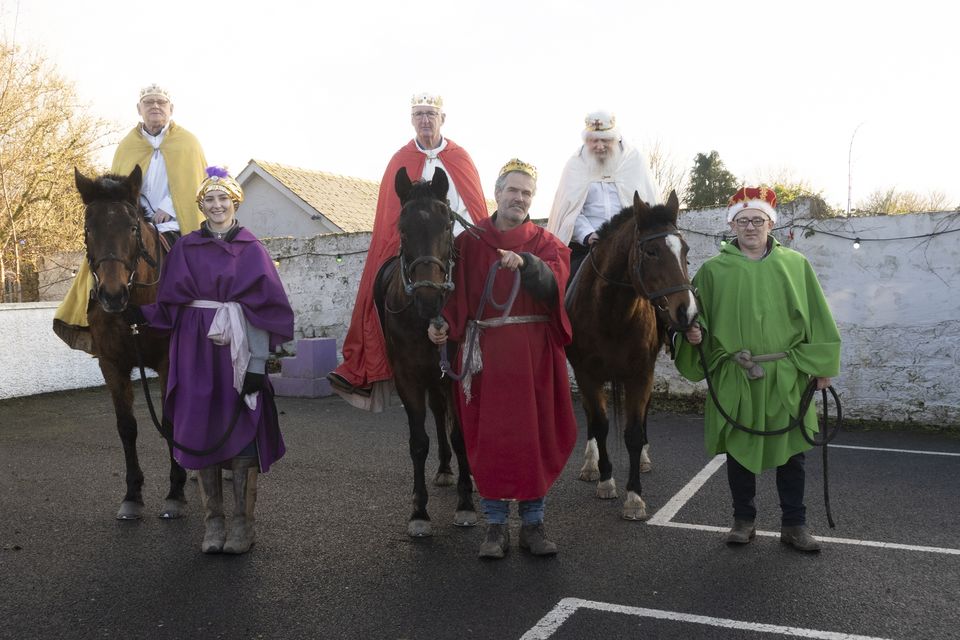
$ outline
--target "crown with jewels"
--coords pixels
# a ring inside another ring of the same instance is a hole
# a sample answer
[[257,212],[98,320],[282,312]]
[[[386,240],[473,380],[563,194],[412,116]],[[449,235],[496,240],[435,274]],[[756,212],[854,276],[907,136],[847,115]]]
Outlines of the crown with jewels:
[[433,107],[441,111],[443,107],[443,100],[441,96],[423,92],[412,95],[411,104],[412,107],[423,106]]
[[153,83],[145,87],[140,90],[140,101],[146,97],[153,96],[161,97],[169,101],[172,101],[169,93],[166,89],[155,83]]
[[508,173],[513,172],[521,172],[526,174],[535,180],[537,179],[537,171],[536,167],[517,158],[513,158],[506,163],[499,172],[500,177]]

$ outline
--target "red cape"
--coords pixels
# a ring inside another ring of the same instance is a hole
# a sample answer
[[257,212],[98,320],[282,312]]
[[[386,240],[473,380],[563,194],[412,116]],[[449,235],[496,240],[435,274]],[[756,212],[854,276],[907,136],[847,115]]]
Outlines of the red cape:
[[[544,496],[566,464],[576,440],[576,424],[572,405],[564,348],[571,340],[571,326],[562,302],[569,271],[569,249],[547,231],[529,222],[506,232],[498,231],[490,218],[478,224],[483,230],[479,240],[463,232],[456,241],[460,256],[455,269],[455,291],[444,310],[452,340],[462,341],[468,320],[475,315],[491,264],[499,260],[497,248],[536,255],[551,269],[558,285],[558,297],[549,304],[531,297],[522,287],[509,315],[547,315],[550,319],[545,323],[517,324],[484,329],[480,341],[484,368],[472,378],[472,399],[467,403],[461,385],[456,385],[456,397],[471,469],[482,498],[529,500]],[[507,299],[514,279],[513,272],[499,270],[494,286],[493,299],[501,303]],[[487,303],[483,319],[501,315]],[[458,371],[462,365],[460,356],[456,359]]]
[[[411,141],[392,156],[381,181],[373,232],[348,331],[343,344],[343,363],[334,371],[356,386],[366,386],[375,382],[392,378],[392,373],[387,358],[383,334],[373,298],[374,280],[383,263],[398,253],[400,241],[397,227],[401,205],[394,189],[395,176],[400,167],[405,167],[411,179],[415,180],[421,177],[427,156],[419,151],[415,141]],[[446,147],[438,155],[475,224],[489,217],[478,173],[469,154],[450,139],[446,139]]]

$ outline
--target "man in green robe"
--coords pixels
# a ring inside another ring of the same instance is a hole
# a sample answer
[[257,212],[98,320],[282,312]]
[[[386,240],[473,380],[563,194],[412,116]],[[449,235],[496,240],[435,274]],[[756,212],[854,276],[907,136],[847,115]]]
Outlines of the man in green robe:
[[[197,230],[203,218],[196,204],[197,189],[206,176],[206,162],[200,143],[194,135],[171,120],[174,106],[168,92],[155,83],[141,89],[137,109],[142,121],[121,140],[114,157],[110,173],[127,176],[139,165],[144,175],[140,198],[145,215],[171,243],[177,236]],[[90,334],[87,313],[94,281],[88,264],[85,260],[80,266],[70,290],[54,314],[53,331],[70,347],[96,355]]]
[[[782,246],[769,233],[776,221],[776,196],[771,188],[745,188],[737,192],[730,200],[727,219],[737,238],[702,266],[692,281],[699,291],[700,311],[698,322],[677,341],[676,365],[682,376],[697,382],[706,376],[695,345],[702,344],[710,377],[725,412],[741,424],[755,430],[774,431],[787,426],[799,408],[800,398],[811,377],[816,378],[818,389],[825,389],[839,372],[840,335],[813,269],[802,254]],[[705,407],[705,442],[709,454],[727,453],[728,478],[734,505],[734,526],[726,537],[729,544],[747,544],[754,536],[756,475],[764,469],[777,468],[777,485],[782,509],[781,542],[804,551],[819,551],[819,542],[807,531],[804,501],[804,452],[812,448],[798,428],[781,435],[763,436],[742,432],[729,425],[710,399]],[[819,430],[813,405],[803,418],[804,427],[811,436]]]

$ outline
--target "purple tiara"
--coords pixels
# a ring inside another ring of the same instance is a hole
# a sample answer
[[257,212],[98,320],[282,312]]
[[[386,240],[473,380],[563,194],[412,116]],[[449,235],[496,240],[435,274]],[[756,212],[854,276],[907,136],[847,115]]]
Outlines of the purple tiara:
[[228,172],[225,168],[216,166],[211,166],[206,168],[206,173],[208,177],[214,177],[225,178],[229,176]]

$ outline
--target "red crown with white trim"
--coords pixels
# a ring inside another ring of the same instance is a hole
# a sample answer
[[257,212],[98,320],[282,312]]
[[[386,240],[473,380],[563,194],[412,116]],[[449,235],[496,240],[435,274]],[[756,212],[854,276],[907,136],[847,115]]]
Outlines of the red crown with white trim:
[[739,189],[728,201],[727,222],[732,221],[737,214],[745,210],[757,210],[767,215],[773,223],[777,221],[776,202],[776,195],[773,189],[761,186],[762,187],[746,187]]

